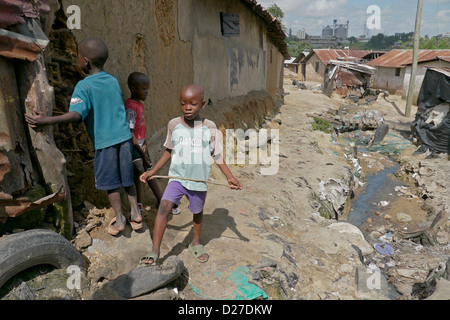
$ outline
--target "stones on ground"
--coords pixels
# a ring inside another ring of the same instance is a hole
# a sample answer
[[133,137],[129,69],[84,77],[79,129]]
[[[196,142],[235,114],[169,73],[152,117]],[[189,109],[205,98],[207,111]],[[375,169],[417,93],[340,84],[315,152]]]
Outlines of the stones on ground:
[[121,297],[127,299],[131,299],[145,294],[162,287],[171,282],[181,275],[184,268],[184,264],[182,260],[176,256],[169,256],[164,264],[160,266],[140,268],[135,269],[111,281],[108,285],[109,289]]

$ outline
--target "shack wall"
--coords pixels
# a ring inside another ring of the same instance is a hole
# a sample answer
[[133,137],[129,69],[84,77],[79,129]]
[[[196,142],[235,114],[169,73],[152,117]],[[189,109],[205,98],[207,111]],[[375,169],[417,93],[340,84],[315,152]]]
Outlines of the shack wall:
[[[306,81],[310,81],[323,83],[325,71],[326,70],[326,66],[315,53],[307,60],[306,65]],[[316,63],[319,63],[319,68],[318,72],[316,72]],[[299,76],[301,80],[302,75],[300,73]]]
[[[76,2],[81,10],[81,29],[72,30],[78,41],[90,37],[98,37],[105,41],[110,51],[110,57],[105,69],[119,79],[124,100],[130,95],[126,84],[128,75],[135,70],[148,74],[151,80],[149,99],[145,102],[148,136],[165,130],[167,122],[180,114],[179,107],[179,91],[186,84],[196,82],[205,88],[206,100],[210,102],[210,115],[217,116],[218,122],[231,118],[222,114],[229,111],[222,108],[213,110],[217,102],[229,99],[233,102],[239,97],[244,97],[253,92],[259,92],[274,108],[275,104],[271,96],[283,94],[282,83],[284,58],[276,47],[267,40],[267,26],[240,1],[210,0],[199,2],[194,0],[172,1],[159,0],[153,1],[130,0],[125,2],[101,0],[96,1],[80,0]],[[240,14],[240,37],[223,37],[221,33],[220,12]],[[73,2],[68,0],[62,0],[64,11]],[[261,112],[267,112],[267,103],[261,105]],[[227,123],[217,123],[227,126]]]
[[376,66],[377,70],[376,74],[373,78],[373,83],[372,88],[376,89],[385,90],[389,91],[391,93],[395,93],[403,90],[403,86],[405,74],[405,68],[400,68],[400,72],[399,76],[396,76],[396,68],[392,68]]

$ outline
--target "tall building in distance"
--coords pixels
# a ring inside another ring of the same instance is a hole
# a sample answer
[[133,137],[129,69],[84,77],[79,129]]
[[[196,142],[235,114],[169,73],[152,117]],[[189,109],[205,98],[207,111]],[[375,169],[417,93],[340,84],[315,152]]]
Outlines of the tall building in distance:
[[336,18],[331,25],[325,26],[322,30],[322,34],[316,36],[310,35],[306,32],[304,28],[298,32],[297,36],[301,41],[305,41],[311,44],[313,48],[319,49],[324,48],[336,48],[341,47],[350,42],[348,41],[349,35],[349,19],[346,24],[338,24],[338,20]]
[[348,20],[346,24],[338,24],[338,23],[337,19],[335,19],[332,26],[328,25],[322,29],[322,38],[325,38],[334,37],[339,40],[344,40],[348,39],[349,22]]

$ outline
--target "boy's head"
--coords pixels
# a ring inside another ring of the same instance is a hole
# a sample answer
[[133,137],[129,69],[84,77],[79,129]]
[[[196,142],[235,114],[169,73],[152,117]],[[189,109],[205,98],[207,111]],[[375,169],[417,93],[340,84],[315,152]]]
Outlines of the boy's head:
[[144,74],[139,72],[134,72],[129,76],[128,81],[128,86],[131,93],[131,98],[134,100],[140,101],[144,101],[147,99],[150,86],[150,81],[148,77]]
[[200,86],[196,84],[191,84],[186,86],[181,90],[180,99],[180,103],[181,109],[186,119],[192,121],[198,119],[200,114],[201,110],[205,107],[206,103],[204,100],[204,89]]
[[78,44],[78,54],[79,62],[83,70],[88,73],[95,67],[96,68],[102,70],[108,58],[109,54],[108,49],[105,43],[100,39],[93,38],[89,38],[82,41]]

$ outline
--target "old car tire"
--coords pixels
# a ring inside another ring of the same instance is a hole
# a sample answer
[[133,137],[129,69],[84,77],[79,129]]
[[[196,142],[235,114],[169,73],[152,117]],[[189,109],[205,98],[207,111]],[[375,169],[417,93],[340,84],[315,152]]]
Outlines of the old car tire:
[[69,241],[57,233],[47,230],[41,230],[37,229],[10,235],[5,238],[0,240],[0,288],[11,278],[22,271],[34,266],[41,265],[51,265],[57,268],[64,268],[72,265],[83,266],[83,261],[81,255]]

